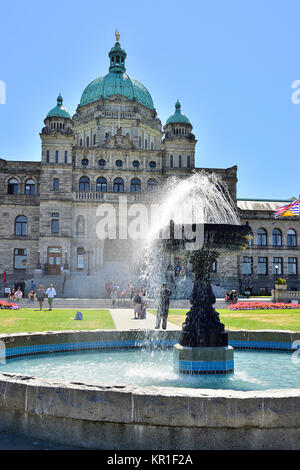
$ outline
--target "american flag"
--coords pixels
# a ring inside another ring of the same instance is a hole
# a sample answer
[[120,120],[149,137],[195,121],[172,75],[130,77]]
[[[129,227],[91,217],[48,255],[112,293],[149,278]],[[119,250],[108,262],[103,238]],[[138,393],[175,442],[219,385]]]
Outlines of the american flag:
[[294,216],[299,215],[299,199],[298,199],[286,205],[278,208],[275,212],[274,215],[275,218],[278,218],[282,216]]

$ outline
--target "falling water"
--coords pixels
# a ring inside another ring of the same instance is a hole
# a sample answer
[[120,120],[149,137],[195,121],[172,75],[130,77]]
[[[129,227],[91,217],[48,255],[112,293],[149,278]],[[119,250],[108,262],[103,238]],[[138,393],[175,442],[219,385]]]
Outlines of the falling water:
[[164,188],[164,192],[154,216],[151,220],[151,228],[142,248],[139,259],[141,268],[140,283],[146,285],[150,296],[154,298],[162,282],[167,282],[173,293],[173,298],[188,298],[191,290],[193,281],[191,273],[187,270],[187,274],[175,283],[170,266],[170,256],[165,254],[160,240],[163,233],[168,233],[170,220],[172,220],[177,224],[207,223],[222,224],[220,223],[239,225],[240,223],[235,205],[223,180],[215,174],[203,172],[195,173],[188,178],[183,180],[175,177],[170,179]]

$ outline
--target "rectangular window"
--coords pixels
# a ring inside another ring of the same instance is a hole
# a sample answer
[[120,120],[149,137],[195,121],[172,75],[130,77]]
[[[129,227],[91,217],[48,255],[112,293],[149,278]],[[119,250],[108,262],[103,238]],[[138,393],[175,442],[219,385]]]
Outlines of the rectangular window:
[[68,153],[69,152],[65,151],[64,156],[64,163],[67,164],[68,162]]
[[179,155],[178,160],[178,167],[181,168],[182,168],[182,157],[183,156]]
[[266,257],[258,257],[258,271],[257,271],[259,275],[267,275],[268,271],[268,262],[267,264],[268,258]]
[[187,156],[187,168],[190,168],[191,167],[190,156]]
[[59,154],[58,150],[56,150],[55,157],[55,162],[58,163]]
[[59,190],[59,178],[53,178],[53,190]]
[[59,233],[59,214],[57,213],[52,213],[51,226],[51,232],[52,234],[56,234]]
[[173,168],[173,155],[170,155],[170,168]]
[[46,155],[46,163],[49,163],[50,161],[50,152],[51,151],[47,150]]
[[283,273],[283,259],[280,257],[274,257],[273,260],[272,274],[278,275],[282,275]]
[[242,274],[245,275],[251,275],[253,271],[253,258],[251,257],[243,257]]
[[27,250],[25,249],[14,249],[14,269],[26,269],[27,261]]
[[78,248],[77,251],[77,269],[84,269],[84,249],[82,248]]
[[289,257],[288,260],[288,274],[291,275],[297,275],[297,258],[293,257]]

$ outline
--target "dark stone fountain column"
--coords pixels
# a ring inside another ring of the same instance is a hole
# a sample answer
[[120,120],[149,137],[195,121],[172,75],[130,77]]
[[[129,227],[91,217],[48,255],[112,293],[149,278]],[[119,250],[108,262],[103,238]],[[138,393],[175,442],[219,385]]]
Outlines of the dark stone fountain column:
[[176,370],[182,373],[191,374],[224,374],[232,372],[234,367],[233,360],[233,348],[228,345],[228,335],[225,331],[224,325],[220,322],[219,315],[215,310],[213,306],[216,300],[212,290],[210,278],[213,262],[217,259],[218,254],[208,250],[191,256],[191,260],[195,277],[194,285],[191,300],[191,309],[187,314],[185,322],[183,323],[181,336],[179,342],[174,348],[174,365]]

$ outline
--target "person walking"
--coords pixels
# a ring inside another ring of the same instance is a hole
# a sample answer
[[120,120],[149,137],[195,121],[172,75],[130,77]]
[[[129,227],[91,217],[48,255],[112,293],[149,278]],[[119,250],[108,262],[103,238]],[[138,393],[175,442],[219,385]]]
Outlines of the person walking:
[[48,298],[49,310],[52,310],[52,306],[53,304],[54,298],[56,295],[56,291],[53,287],[53,284],[50,284],[49,287],[46,292],[47,298]]
[[37,299],[39,303],[40,307],[40,311],[42,311],[43,303],[46,296],[46,292],[43,285],[40,285],[39,290],[38,289],[36,296],[37,294]]
[[167,284],[163,283],[160,290],[159,295],[159,302],[157,312],[155,329],[159,329],[160,328],[161,320],[162,322],[162,328],[165,330],[167,326],[167,319],[169,311],[169,306],[170,302],[171,292],[168,288]]

